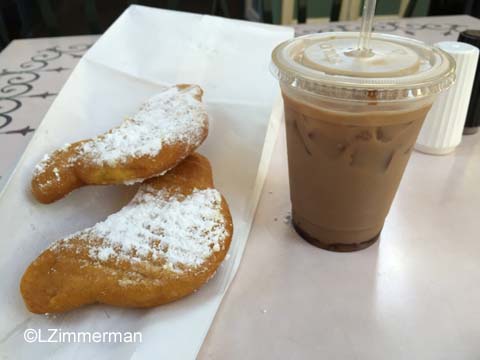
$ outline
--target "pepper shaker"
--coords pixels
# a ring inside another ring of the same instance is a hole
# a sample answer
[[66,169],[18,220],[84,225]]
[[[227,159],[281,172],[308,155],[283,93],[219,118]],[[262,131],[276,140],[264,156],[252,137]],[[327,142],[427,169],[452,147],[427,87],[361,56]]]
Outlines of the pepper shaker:
[[[472,92],[471,98],[464,129],[463,133],[466,135],[473,134],[477,132],[480,125],[480,65],[477,65],[476,74]],[[467,30],[462,32],[459,36],[458,41],[466,43],[480,48],[480,30]]]

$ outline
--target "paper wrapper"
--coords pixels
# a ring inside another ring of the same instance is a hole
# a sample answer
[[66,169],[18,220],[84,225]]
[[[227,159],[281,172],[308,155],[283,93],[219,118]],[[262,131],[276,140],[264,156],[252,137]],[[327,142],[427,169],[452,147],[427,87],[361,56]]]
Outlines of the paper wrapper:
[[[276,81],[269,73],[270,54],[275,45],[293,36],[292,29],[205,16],[132,6],[109,29],[79,63],[44,119],[0,196],[0,270],[3,278],[0,284],[0,306],[2,313],[0,324],[0,356],[9,359],[35,358],[40,359],[94,358],[125,359],[186,359],[195,357],[214,317],[221,300],[237,269],[244,249],[265,175],[282,111],[278,101],[279,93]],[[210,135],[199,151],[211,160],[216,186],[230,203],[235,229],[229,259],[222,264],[214,278],[196,293],[174,303],[146,310],[117,308],[103,305],[94,305],[56,316],[34,315],[27,311],[19,292],[19,281],[25,269],[51,242],[100,221],[126,204],[137,187],[117,186],[92,186],[76,190],[65,198],[51,205],[41,205],[32,198],[29,187],[33,168],[44,154],[68,142],[91,137],[117,125],[125,117],[135,112],[139,104],[164,86],[178,83],[197,83],[205,90],[204,100],[210,115]],[[49,327],[63,331],[119,331],[141,331],[142,343],[26,343],[23,332],[28,328],[41,329],[43,338],[47,337]]]

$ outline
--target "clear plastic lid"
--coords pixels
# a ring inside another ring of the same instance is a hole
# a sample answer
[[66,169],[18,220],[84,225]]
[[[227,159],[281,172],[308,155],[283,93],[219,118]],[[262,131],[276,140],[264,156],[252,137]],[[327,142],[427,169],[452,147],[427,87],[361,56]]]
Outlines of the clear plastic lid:
[[419,41],[394,35],[373,33],[370,45],[372,50],[369,56],[359,56],[355,53],[359,36],[356,32],[314,34],[300,37],[285,42],[277,46],[272,53],[272,71],[282,84],[315,94],[342,99],[387,101],[392,100],[405,100],[437,94],[452,85],[455,79],[455,60],[443,51]]

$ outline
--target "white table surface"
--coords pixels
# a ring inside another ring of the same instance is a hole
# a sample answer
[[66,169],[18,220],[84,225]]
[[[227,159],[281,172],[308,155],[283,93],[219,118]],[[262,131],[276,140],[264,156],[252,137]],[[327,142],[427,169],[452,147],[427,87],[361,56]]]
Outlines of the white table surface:
[[[456,152],[450,156],[436,157],[414,152],[406,171],[379,242],[367,249],[354,253],[334,253],[315,248],[301,239],[290,226],[285,134],[283,127],[279,133],[274,154],[241,267],[221,306],[198,359],[468,359],[480,359],[480,238],[479,234],[480,210],[480,134],[465,137]],[[86,36],[15,41],[0,54],[0,174],[5,179],[18,159],[35,129],[81,54],[97,37]],[[465,16],[437,18],[420,18],[381,23],[385,30],[431,42],[456,39],[458,32],[466,28],[480,28],[480,20]],[[59,49],[46,51],[47,64],[38,71],[38,79],[28,82],[35,75],[22,74],[23,79],[10,80],[19,76],[4,73],[19,71],[22,63],[52,47]],[[355,29],[356,23],[319,25],[297,26],[297,34],[315,31]],[[7,81],[30,83],[11,88],[24,95],[9,93],[22,107],[5,114],[5,109],[16,101],[4,100]],[[5,126],[5,115],[12,117],[9,124]]]

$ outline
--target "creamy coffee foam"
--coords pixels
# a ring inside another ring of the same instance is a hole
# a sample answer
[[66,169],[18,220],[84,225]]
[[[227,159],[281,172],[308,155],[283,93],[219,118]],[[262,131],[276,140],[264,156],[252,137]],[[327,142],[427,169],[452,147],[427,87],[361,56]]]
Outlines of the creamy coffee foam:
[[333,39],[318,43],[314,43],[304,48],[301,63],[306,67],[320,71],[332,75],[342,75],[358,77],[395,77],[408,75],[412,75],[420,71],[421,59],[419,55],[413,50],[401,45],[379,40],[374,40],[370,43],[375,50],[371,51],[370,55],[365,57],[356,55],[355,42],[351,37],[344,39]]

